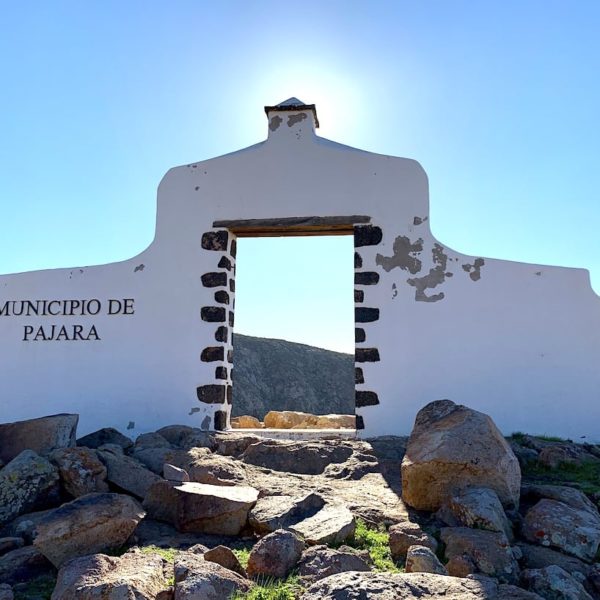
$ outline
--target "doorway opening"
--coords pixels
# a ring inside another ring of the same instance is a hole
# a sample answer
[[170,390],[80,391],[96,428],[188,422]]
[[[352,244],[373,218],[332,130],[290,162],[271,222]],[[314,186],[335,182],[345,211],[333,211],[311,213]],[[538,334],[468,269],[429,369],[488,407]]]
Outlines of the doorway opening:
[[233,337],[232,405],[231,422],[233,427],[255,429],[259,428],[295,430],[355,429],[355,364],[354,259],[354,239],[351,230],[347,234],[280,237],[237,237],[235,308],[235,331]]

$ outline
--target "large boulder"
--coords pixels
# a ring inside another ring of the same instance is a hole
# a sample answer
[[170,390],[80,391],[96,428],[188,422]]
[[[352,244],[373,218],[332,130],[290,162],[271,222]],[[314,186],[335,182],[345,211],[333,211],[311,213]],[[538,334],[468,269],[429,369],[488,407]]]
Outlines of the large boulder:
[[243,464],[233,458],[211,453],[208,449],[201,448],[189,452],[189,460],[185,467],[192,482],[214,485],[235,485],[242,484],[246,479]]
[[253,416],[245,415],[240,416],[231,418],[231,427],[235,429],[257,429],[264,428],[264,424],[257,418]]
[[180,532],[218,534],[223,535],[238,535],[247,522],[248,513],[258,499],[258,490],[248,486],[218,486],[188,482],[177,485],[164,481],[159,481],[150,487],[143,504],[151,518],[172,523]]
[[299,497],[295,497],[287,495],[267,496],[259,499],[249,514],[249,524],[256,533],[267,534],[281,528],[287,528],[313,515],[324,506],[325,502],[321,495],[310,493]]
[[543,546],[556,548],[566,553],[591,562],[597,554],[600,543],[600,518],[596,511],[578,509],[556,500],[542,499],[526,513],[523,521],[522,530],[523,537],[530,542],[539,544]]
[[24,450],[0,470],[0,526],[25,513],[46,508],[55,504],[59,501],[59,474],[57,468],[46,459],[31,450]]
[[560,567],[555,565],[552,565],[542,569],[534,569],[522,571],[521,579],[521,583],[529,590],[537,593],[544,598],[555,600],[593,600],[591,595],[589,595],[581,583]]
[[288,529],[299,534],[305,539],[308,544],[340,544],[353,536],[356,528],[356,522],[354,516],[346,506],[333,504],[325,504],[322,508],[313,515],[297,523]]
[[519,568],[513,552],[506,537],[503,533],[465,528],[441,528],[441,539],[445,544],[445,556],[448,560],[446,567],[450,575],[458,574],[453,568],[453,560],[465,557],[474,564],[479,573],[496,578],[505,583],[514,583],[518,580]]
[[145,514],[138,502],[129,496],[110,493],[96,493],[83,496],[46,514],[37,524],[37,535],[34,541],[35,547],[47,557],[56,567],[60,567],[65,561],[79,556],[97,553],[122,546],[129,537]]
[[0,557],[0,583],[10,584],[13,585],[19,583],[26,582],[54,571],[53,565],[48,561],[46,557],[35,548],[31,546],[27,546],[12,551]]
[[135,496],[141,499],[145,497],[150,487],[156,482],[162,480],[157,474],[148,469],[135,459],[110,450],[97,450],[99,457],[106,467],[107,471],[107,480],[118,488]]
[[364,559],[355,552],[340,549],[336,550],[323,545],[319,545],[310,547],[304,551],[298,564],[298,573],[305,581],[312,582],[319,580],[334,574],[350,571],[370,571],[371,567]]
[[519,543],[516,545],[522,556],[519,560],[522,567],[526,569],[542,569],[551,565],[555,565],[560,567],[570,574],[575,576],[579,581],[584,579],[591,573],[591,566],[579,559],[562,553],[556,550],[535,544]]
[[107,470],[103,463],[99,460],[96,451],[85,447],[75,447],[73,448],[63,448],[55,450],[50,454],[50,460],[57,466],[64,489],[70,495],[75,498],[89,493],[100,492],[107,492],[109,488],[106,482]]
[[96,449],[107,444],[112,444],[117,445],[126,450],[132,448],[133,442],[130,438],[122,434],[117,430],[113,428],[103,428],[82,437],[77,440],[77,446],[84,446],[89,448]]
[[250,591],[252,583],[238,574],[214,562],[204,560],[200,555],[195,557],[189,553],[180,553],[175,558],[174,566],[175,576],[175,599],[180,600],[224,600],[230,598],[238,592],[244,593]]
[[298,562],[305,547],[304,541],[297,535],[290,531],[280,529],[264,537],[255,544],[251,551],[247,566],[247,572],[251,577],[260,576],[280,578],[285,578]]
[[418,510],[436,511],[453,493],[469,487],[485,487],[494,490],[505,507],[518,506],[521,480],[521,473],[518,461],[510,447],[489,416],[448,400],[439,400],[426,405],[417,415],[402,464],[402,497],[407,504]]
[[65,563],[59,572],[56,586],[50,600],[123,600],[127,598],[138,600],[155,600],[158,594],[169,590],[169,584],[166,576],[165,561],[158,554],[137,552],[129,552],[120,557],[111,557],[101,554],[79,557]]
[[301,600],[411,600],[415,599],[444,600],[543,600],[537,594],[525,591],[511,585],[501,585],[489,578],[458,578],[426,573],[403,573],[345,572],[325,578],[311,585],[301,597]]
[[74,446],[76,437],[76,429],[79,418],[77,414],[60,414],[11,423],[0,424],[0,461],[5,463],[9,462],[24,450],[31,450],[39,454],[46,454],[55,449]]

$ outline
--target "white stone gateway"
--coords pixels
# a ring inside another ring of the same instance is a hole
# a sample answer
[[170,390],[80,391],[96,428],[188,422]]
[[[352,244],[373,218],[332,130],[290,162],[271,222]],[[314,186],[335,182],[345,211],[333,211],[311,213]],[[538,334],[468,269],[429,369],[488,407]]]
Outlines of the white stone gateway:
[[[587,270],[534,265],[463,255],[438,242],[430,233],[427,174],[412,160],[368,153],[318,137],[316,108],[293,99],[267,109],[268,140],[222,157],[171,169],[159,185],[156,236],[149,248],[131,260],[100,266],[0,275],[0,423],[62,412],[80,413],[80,433],[108,425],[136,435],[172,422],[219,430],[229,428],[234,313],[236,237],[248,236],[353,234],[355,243],[356,398],[357,425],[364,435],[409,433],[417,410],[432,400],[448,398],[490,414],[505,433],[518,430],[600,441],[600,300],[591,287]],[[275,293],[277,285],[275,270],[265,296]]]

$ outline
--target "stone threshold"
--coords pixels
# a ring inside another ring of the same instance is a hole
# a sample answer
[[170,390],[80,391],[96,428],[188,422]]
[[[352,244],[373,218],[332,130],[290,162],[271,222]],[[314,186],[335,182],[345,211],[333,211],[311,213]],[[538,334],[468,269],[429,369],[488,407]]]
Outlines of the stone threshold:
[[260,429],[250,428],[245,429],[241,428],[229,429],[226,433],[239,433],[272,439],[287,440],[312,440],[335,439],[357,439],[357,429],[283,429],[261,428]]

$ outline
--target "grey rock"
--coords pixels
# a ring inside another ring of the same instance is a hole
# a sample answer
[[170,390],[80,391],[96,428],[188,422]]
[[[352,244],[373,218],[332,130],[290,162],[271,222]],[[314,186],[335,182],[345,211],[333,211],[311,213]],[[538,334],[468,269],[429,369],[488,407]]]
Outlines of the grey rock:
[[0,556],[6,554],[6,553],[23,547],[25,542],[22,537],[4,537],[0,539]]
[[297,535],[290,531],[280,529],[264,537],[255,544],[251,551],[248,562],[247,571],[251,577],[262,575],[267,577],[284,578],[297,564],[305,547],[304,541]]
[[552,547],[587,561],[592,561],[597,553],[600,542],[600,520],[596,513],[585,510],[576,509],[556,500],[542,499],[525,514],[522,527],[522,535],[526,540],[543,546]]
[[153,432],[151,433],[140,434],[135,442],[133,452],[153,448],[172,448],[172,444],[164,437],[158,433]]
[[555,485],[528,484],[521,487],[521,498],[525,501],[532,503],[544,498],[558,501],[579,510],[585,510],[596,515],[600,520],[600,515],[597,508],[594,504],[583,492],[571,487]]
[[[236,573],[216,563],[208,561],[196,555],[185,556],[183,552],[176,556],[174,565],[175,575],[175,599],[180,600],[224,600],[231,597],[235,592],[247,592],[252,588],[252,583]],[[195,560],[190,558],[195,556]]]
[[521,474],[518,461],[508,444],[489,416],[466,407],[457,405],[449,400],[440,400],[426,405],[417,415],[402,464],[402,498],[410,506],[418,510],[436,511],[455,492],[471,487],[485,487],[495,491],[503,505],[507,507],[518,506],[521,481]]
[[345,551],[341,549],[336,550],[323,545],[312,546],[303,552],[298,565],[298,573],[306,582],[313,582],[338,573],[349,571],[371,571],[370,565],[356,553],[351,551]]
[[[247,577],[246,571],[239,561],[237,557],[229,547],[223,545],[219,545],[211,549],[204,549],[202,553],[205,560],[214,562],[238,574],[243,577]],[[188,551],[192,552],[199,553],[199,545],[193,547]]]
[[26,545],[31,544],[37,534],[37,524],[44,516],[54,509],[48,509],[46,510],[23,514],[10,522],[1,530],[1,535],[9,537],[22,537]]
[[25,513],[46,508],[57,503],[59,499],[59,474],[57,468],[46,459],[31,450],[24,450],[6,465],[0,472],[0,526]]
[[302,596],[300,600],[410,600],[418,598],[433,600],[541,600],[541,596],[510,586],[504,586],[489,578],[482,577],[470,578],[460,578],[424,573],[382,573],[346,572],[331,576],[312,584]]
[[160,481],[160,477],[145,467],[139,462],[131,457],[105,450],[98,450],[99,457],[106,467],[107,471],[107,481],[122,490],[136,496],[141,499],[145,497],[149,489],[155,482]]
[[519,543],[517,546],[520,550],[522,554],[520,561],[522,566],[527,569],[542,569],[548,566],[555,565],[560,567],[570,574],[581,580],[589,575],[591,569],[590,565],[577,558],[562,553],[553,549],[533,544]]
[[11,423],[0,424],[0,461],[8,463],[24,450],[31,450],[39,454],[44,455],[57,448],[70,447],[75,445],[76,429],[79,417],[75,414],[60,414]]
[[242,464],[235,460],[229,457],[220,456],[212,453],[206,449],[194,449],[190,454],[190,459],[187,464],[186,469],[192,482],[214,485],[231,485],[242,484],[245,480],[245,473]]
[[185,470],[175,466],[168,463],[165,463],[163,467],[163,477],[169,481],[181,483],[190,481],[189,474]]
[[10,585],[6,584],[0,584],[0,600],[14,600],[14,597],[12,589]]
[[202,430],[184,425],[171,425],[161,428],[156,432],[164,438],[171,444],[176,447],[185,449],[205,447],[213,450],[215,446],[215,433],[203,431]]
[[35,547],[47,557],[56,567],[60,567],[65,561],[79,556],[97,553],[122,546],[129,537],[145,514],[138,502],[129,496],[109,493],[101,494],[97,493],[83,496],[50,512],[41,519],[37,526],[37,535],[34,541]]
[[58,468],[62,484],[66,492],[73,497],[78,497],[89,493],[100,492],[107,492],[109,488],[106,482],[107,471],[105,465],[99,460],[95,450],[84,447],[77,447],[73,448],[63,448],[55,450],[50,454],[50,459]]
[[438,511],[437,516],[448,525],[453,527],[460,526],[503,532],[510,541],[513,537],[512,526],[505,513],[497,494],[493,490],[486,488],[469,488],[451,495]]
[[299,534],[305,539],[308,544],[340,544],[353,536],[356,528],[356,521],[349,509],[342,505],[330,504],[325,504],[325,506],[319,510],[312,516],[305,519],[290,527],[290,530]]
[[[465,556],[473,562],[479,572],[485,575],[496,578],[501,582],[514,584],[518,579],[519,569],[512,550],[504,533],[470,529],[462,528],[442,528],[440,537],[445,544],[445,556],[450,561],[455,558]],[[448,562],[447,568],[450,575],[456,574]]]
[[553,600],[593,600],[582,585],[574,577],[570,575],[563,569],[555,565],[551,565],[542,569],[532,569],[523,571],[521,575],[521,582],[523,586],[545,598]]
[[421,546],[415,545],[408,548],[406,556],[405,572],[410,573],[416,572],[431,573],[441,575],[448,575],[448,572],[431,549],[425,546]]
[[324,506],[325,502],[323,498],[317,494],[312,493],[297,497],[287,495],[273,496],[267,496],[259,499],[249,514],[249,523],[253,530],[260,534],[270,533],[278,529],[287,528],[313,515]]
[[126,450],[130,449],[133,445],[133,441],[129,438],[113,428],[103,428],[99,430],[84,436],[77,440],[77,446],[84,446],[90,448],[96,449],[105,444],[115,444]]
[[215,452],[220,455],[238,457],[252,444],[259,442],[262,438],[255,435],[251,435],[234,432],[222,432],[215,435],[215,444],[216,442]]
[[7,553],[0,557],[0,583],[13,585],[31,580],[54,571],[52,564],[35,548],[31,546],[27,546]]
[[50,600],[124,600],[128,598],[139,600],[155,600],[158,594],[169,589],[164,561],[158,554],[137,552],[130,552],[118,557],[111,557],[101,554],[79,557],[69,561],[63,565],[58,574],[57,583]]
[[438,543],[432,536],[422,530],[422,528],[416,523],[408,521],[406,521],[392,525],[389,529],[389,544],[393,560],[405,560],[408,548],[414,545],[424,546],[430,548],[434,553],[437,551]]

